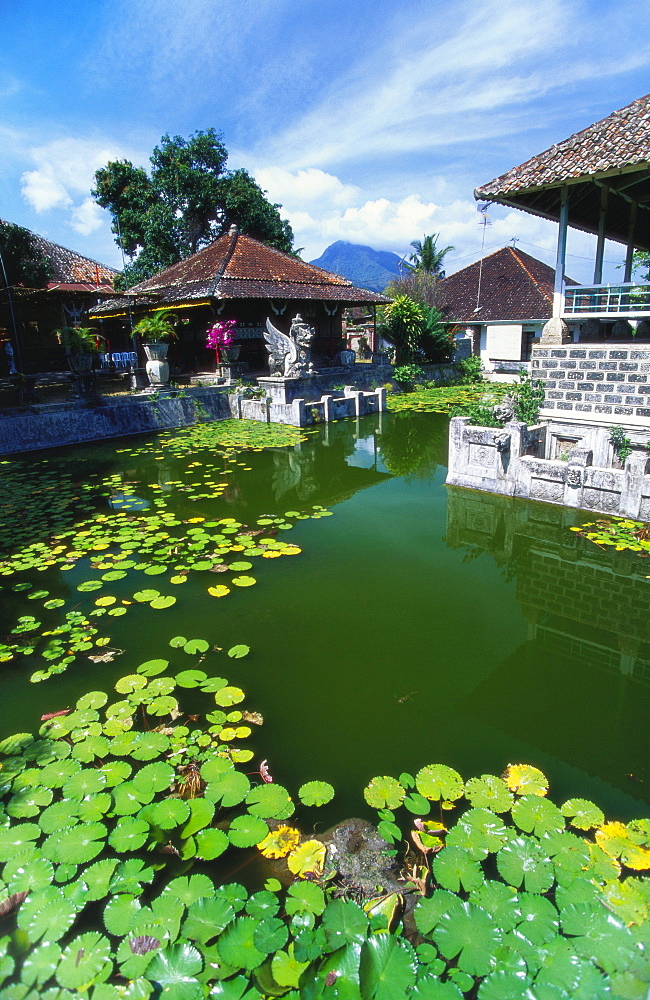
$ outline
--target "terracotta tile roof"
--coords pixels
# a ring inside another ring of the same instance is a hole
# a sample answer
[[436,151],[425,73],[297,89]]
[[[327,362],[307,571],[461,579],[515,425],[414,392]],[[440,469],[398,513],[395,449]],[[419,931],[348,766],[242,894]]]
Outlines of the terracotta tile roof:
[[[272,248],[243,234],[231,231],[197,253],[129,289],[128,296],[134,306],[153,305],[189,304],[214,299],[266,298],[331,300],[345,302],[388,302],[385,297],[355,286],[348,280]],[[99,315],[107,315],[125,307],[127,301],[126,297],[104,303],[92,312]]]
[[609,238],[627,242],[631,200],[646,203],[638,213],[634,238],[636,246],[650,248],[650,213],[647,202],[650,191],[650,93],[569,137],[474,191],[476,200],[491,200],[521,208],[532,213],[557,220],[559,216],[559,199],[561,186],[569,185],[569,224],[589,232],[597,232],[600,206],[600,188],[604,183],[610,190],[607,224]]
[[[442,298],[441,311],[448,322],[483,324],[487,322],[510,321],[518,323],[551,318],[552,312],[554,269],[519,249],[507,246],[483,258],[480,297],[480,310],[476,312],[480,265],[480,260],[440,281],[440,291]],[[567,279],[567,284],[576,284],[571,279]]]
[[87,291],[96,292],[98,289],[109,292],[113,290],[113,283],[117,270],[109,267],[50,241],[35,233],[29,231],[37,247],[49,261],[51,266],[51,275],[47,288],[51,290],[78,291]]

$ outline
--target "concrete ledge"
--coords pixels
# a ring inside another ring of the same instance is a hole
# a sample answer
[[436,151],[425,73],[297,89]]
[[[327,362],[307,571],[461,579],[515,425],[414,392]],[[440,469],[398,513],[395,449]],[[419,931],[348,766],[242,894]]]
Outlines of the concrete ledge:
[[181,390],[127,396],[115,398],[101,397],[95,401],[79,401],[4,410],[0,414],[0,454],[14,454],[192,425],[201,419],[217,420],[231,418],[227,390],[220,387],[200,387]]

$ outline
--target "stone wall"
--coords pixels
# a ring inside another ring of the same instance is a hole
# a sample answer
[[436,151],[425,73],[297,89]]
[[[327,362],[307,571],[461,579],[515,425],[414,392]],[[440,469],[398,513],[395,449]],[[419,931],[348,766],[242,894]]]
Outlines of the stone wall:
[[382,388],[367,393],[350,386],[333,394],[323,393],[320,399],[308,401],[293,395],[293,385],[285,385],[295,380],[276,380],[284,382],[290,401],[284,401],[281,397],[281,385],[276,386],[278,391],[275,397],[270,395],[263,399],[251,399],[240,393],[233,393],[229,398],[231,415],[239,419],[251,419],[269,423],[283,423],[300,427],[352,417],[358,417],[374,413],[384,412],[386,408],[386,390]]
[[92,401],[79,400],[57,404],[35,405],[29,407],[3,410],[0,416],[0,454],[13,454],[161,430],[191,425],[202,419],[225,419],[231,416],[226,389],[217,387],[188,389],[177,392],[165,392],[119,397],[105,397]]
[[632,426],[646,425],[650,428],[650,345],[610,341],[605,343],[582,343],[553,346],[534,346],[532,353],[532,377],[543,380],[546,396],[541,415]]
[[593,466],[593,451],[579,442],[570,447],[565,460],[546,457],[549,441],[554,435],[553,423],[528,428],[524,423],[512,421],[503,428],[486,428],[470,425],[468,417],[454,417],[450,422],[448,484],[541,501],[608,514],[621,515],[650,521],[650,475],[646,474],[649,463],[647,450],[636,450],[627,458],[624,469]]

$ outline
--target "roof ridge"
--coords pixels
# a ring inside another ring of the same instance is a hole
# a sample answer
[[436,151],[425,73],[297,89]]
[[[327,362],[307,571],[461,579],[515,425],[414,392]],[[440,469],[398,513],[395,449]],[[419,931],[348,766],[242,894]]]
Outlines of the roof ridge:
[[[525,272],[538,290],[551,304],[553,299],[542,287],[530,270],[518,255],[517,248],[508,246],[513,256],[519,265]],[[543,264],[545,262],[538,262]],[[520,252],[524,253],[526,252],[522,251]],[[543,265],[549,267],[549,265]]]
[[12,225],[29,233],[32,237],[60,250],[73,255],[87,262],[98,266],[115,273],[119,273],[118,269],[94,259],[86,256],[70,248],[57,243],[30,229],[17,223],[12,223],[5,219],[0,219],[0,223],[8,225]]

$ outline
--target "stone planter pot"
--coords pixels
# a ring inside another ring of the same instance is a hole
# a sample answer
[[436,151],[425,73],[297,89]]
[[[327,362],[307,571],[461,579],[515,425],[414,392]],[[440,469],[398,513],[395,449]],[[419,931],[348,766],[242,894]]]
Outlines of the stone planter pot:
[[167,385],[169,381],[169,365],[166,360],[169,344],[158,341],[157,343],[148,343],[142,344],[147,357],[146,368],[147,375],[152,385],[157,386]]
[[222,363],[236,362],[239,358],[241,346],[239,345],[235,345],[233,346],[225,347],[221,348],[221,355]]
[[81,353],[69,354],[67,358],[70,369],[74,374],[88,374],[93,371],[96,354],[90,353]]

